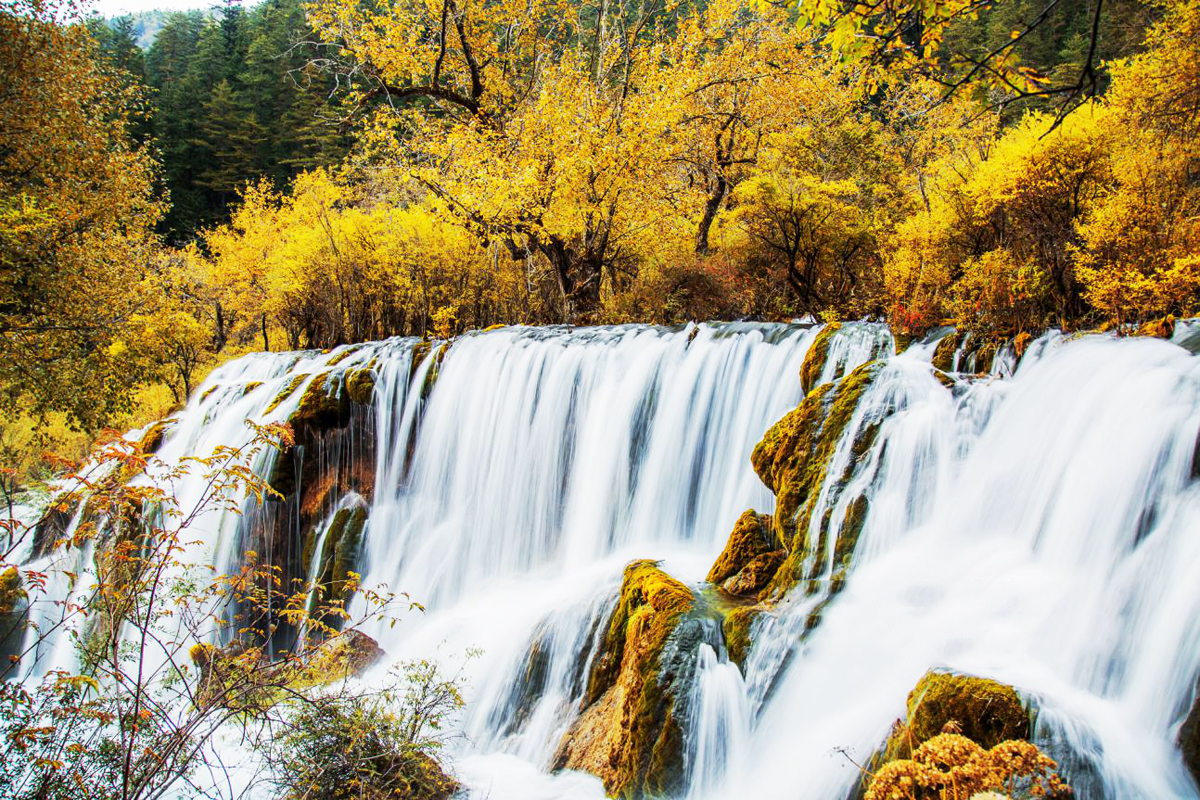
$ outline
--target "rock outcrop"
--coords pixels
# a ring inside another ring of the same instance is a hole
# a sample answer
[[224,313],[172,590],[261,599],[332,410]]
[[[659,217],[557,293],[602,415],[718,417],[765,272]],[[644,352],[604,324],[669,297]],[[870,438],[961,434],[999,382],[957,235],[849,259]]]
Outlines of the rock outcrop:
[[609,796],[633,799],[671,794],[682,786],[683,764],[681,719],[695,669],[697,649],[706,636],[702,613],[698,613],[696,596],[688,587],[661,571],[653,561],[636,561],[626,566],[619,597],[588,678],[583,712],[561,742],[554,760],[554,768],[583,770],[601,777]]

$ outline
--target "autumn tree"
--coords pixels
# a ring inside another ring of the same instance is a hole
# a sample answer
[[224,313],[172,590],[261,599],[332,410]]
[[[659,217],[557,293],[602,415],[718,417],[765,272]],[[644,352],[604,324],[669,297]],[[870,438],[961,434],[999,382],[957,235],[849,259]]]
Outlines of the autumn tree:
[[377,103],[369,142],[483,241],[520,260],[535,253],[548,264],[567,318],[588,319],[599,310],[604,282],[630,269],[629,260],[640,236],[647,236],[663,203],[665,151],[672,133],[673,97],[640,84],[660,48],[662,6],[571,5],[555,0],[516,3],[506,0],[461,5],[451,0],[437,6],[398,0],[377,14],[370,5],[353,0],[320,4],[315,14],[323,34],[349,54],[350,61],[332,67],[367,81],[359,104]]
[[128,403],[128,390],[142,375],[123,338],[130,318],[141,306],[140,279],[152,257],[152,229],[162,210],[152,193],[153,164],[148,153],[132,144],[127,127],[141,100],[108,60],[99,57],[84,25],[59,23],[72,9],[41,0],[19,0],[0,11],[0,73],[11,76],[38,76],[33,79],[5,80],[0,89],[0,260],[0,409],[10,415],[22,410],[39,417],[63,411],[75,425],[92,429]]
[[1194,3],[1170,2],[1161,4],[1163,19],[1148,33],[1149,50],[1114,67],[1114,85],[1105,105],[1111,110],[1107,120],[1113,130],[1112,180],[1090,215],[1081,224],[1080,271],[1088,302],[1113,324],[1143,321],[1169,314],[1190,315],[1200,311],[1200,189],[1195,178],[1200,170],[1200,79],[1194,66],[1200,57],[1200,11]]

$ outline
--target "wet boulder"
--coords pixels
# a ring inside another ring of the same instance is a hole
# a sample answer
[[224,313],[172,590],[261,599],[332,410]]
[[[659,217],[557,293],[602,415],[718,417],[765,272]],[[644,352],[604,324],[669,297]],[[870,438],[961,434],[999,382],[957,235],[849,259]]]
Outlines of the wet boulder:
[[698,611],[696,597],[689,588],[660,570],[654,561],[634,561],[626,567],[618,599],[588,678],[582,713],[562,740],[553,762],[554,768],[584,770],[601,778],[610,796],[628,798],[664,796],[677,792],[683,784],[683,718],[696,666],[696,650],[708,637],[704,616]]
[[735,607],[725,614],[722,625],[722,631],[729,660],[743,668],[753,642],[751,634],[753,624],[764,611],[763,607],[756,605]]
[[[829,519],[818,519],[818,541],[809,542],[811,525],[824,485],[832,481],[826,500],[834,499],[844,487],[857,464],[868,452],[879,430],[879,420],[859,425],[851,445],[851,461],[845,474],[831,475],[835,453],[864,395],[883,368],[885,362],[875,361],[862,365],[837,382],[821,385],[808,394],[799,406],[775,424],[755,447],[751,459],[755,472],[776,497],[776,507],[772,519],[772,537],[783,543],[787,556],[762,593],[763,599],[779,599],[800,581],[813,579],[829,565],[810,562],[810,575],[803,569],[815,547],[818,553],[825,553],[823,538],[830,530]],[[840,533],[857,535],[857,529],[842,527]]]
[[831,343],[834,336],[842,327],[840,323],[835,322],[826,325],[818,334],[806,353],[801,369],[800,376],[802,390],[806,395],[819,384],[827,362]]
[[[769,568],[773,561],[776,568],[782,562],[783,550],[775,543],[771,528],[771,517],[748,509],[737,521],[724,549],[715,561],[705,580],[716,585],[723,585],[732,581],[738,588],[757,581]],[[750,594],[762,586],[747,591],[735,591],[726,586],[733,594]],[[752,564],[756,565],[747,574],[743,575]],[[771,575],[765,575],[768,582]]]
[[988,750],[1003,741],[1028,739],[1030,732],[1029,715],[1020,697],[1013,687],[985,678],[942,672],[928,672],[908,695],[906,721],[895,727],[884,748],[884,761],[910,757],[916,747],[941,733],[953,730]]

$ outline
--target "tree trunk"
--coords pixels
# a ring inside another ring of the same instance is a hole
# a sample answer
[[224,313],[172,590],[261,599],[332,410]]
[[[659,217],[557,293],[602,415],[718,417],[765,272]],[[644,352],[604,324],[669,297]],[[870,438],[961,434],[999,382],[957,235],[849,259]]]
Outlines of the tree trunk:
[[711,252],[709,238],[711,227],[728,190],[728,183],[723,173],[718,173],[716,186],[706,202],[703,214],[697,230],[695,249],[696,254],[707,257]]

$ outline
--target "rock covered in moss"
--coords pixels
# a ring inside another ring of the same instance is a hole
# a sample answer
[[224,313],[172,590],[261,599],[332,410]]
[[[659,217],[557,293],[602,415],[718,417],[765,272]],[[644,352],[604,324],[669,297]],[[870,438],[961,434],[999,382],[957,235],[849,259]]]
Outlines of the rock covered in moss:
[[910,757],[916,747],[946,730],[954,730],[987,750],[1004,741],[1027,739],[1030,733],[1028,713],[1018,694],[1012,687],[990,679],[943,672],[928,672],[908,695],[906,721],[892,732],[884,749],[884,761]]
[[309,383],[296,409],[289,418],[290,425],[297,429],[306,428],[316,431],[321,431],[344,426],[349,421],[350,413],[349,398],[340,385],[339,377],[331,373],[324,373],[317,376]]
[[759,555],[752,559],[737,573],[725,581],[721,587],[731,594],[746,596],[754,596],[769,585],[786,557],[785,550],[777,549]]
[[696,614],[697,599],[689,588],[660,570],[653,561],[634,561],[626,567],[620,593],[587,682],[583,712],[564,738],[553,761],[556,769],[579,769],[601,777],[609,796],[625,798],[653,797],[672,793],[681,787],[683,779],[683,735],[680,720],[695,668],[697,648],[704,639],[704,626]]
[[[779,598],[800,580],[816,578],[828,566],[822,559],[827,549],[823,540],[830,527],[828,519],[819,520],[820,539],[815,543],[808,540],[810,525],[822,488],[830,478],[843,483],[848,475],[829,476],[833,456],[864,394],[883,368],[885,362],[875,361],[862,365],[837,382],[819,386],[806,396],[800,405],[772,427],[754,449],[751,460],[757,474],[776,497],[776,507],[772,519],[773,535],[786,546],[787,556],[765,591],[764,597]],[[878,431],[879,423],[875,421],[857,431],[851,451],[855,461],[866,455]],[[814,548],[819,557],[811,562],[807,575],[803,568]],[[858,530],[842,527],[841,531],[857,539]]]
[[763,612],[761,606],[742,606],[730,610],[725,616],[723,621],[722,630],[729,659],[740,667],[744,666],[746,656],[748,655],[753,642],[751,635],[752,627],[755,621]]
[[312,677],[324,682],[330,682],[358,676],[382,660],[385,654],[376,641],[368,635],[352,628],[320,643],[304,659],[306,672]]
[[952,331],[939,340],[932,357],[932,364],[935,369],[948,373],[954,370],[954,357],[962,340],[957,332]]
[[818,334],[806,353],[801,369],[800,375],[802,391],[807,395],[811,391],[819,384],[827,362],[831,342],[834,336],[841,328],[841,323],[834,322],[826,325]]
[[178,420],[172,416],[153,423],[146,429],[138,443],[138,449],[144,454],[148,455],[156,453],[160,450],[168,432],[176,425]]
[[276,410],[276,408],[292,396],[297,390],[310,376],[308,373],[305,373],[296,375],[284,386],[267,407],[263,413],[268,414]]
[[373,399],[376,377],[374,370],[367,368],[349,370],[345,378],[345,390],[351,401],[360,405],[370,405]]
[[706,578],[708,582],[718,585],[737,574],[756,558],[777,549],[770,531],[771,517],[767,515],[760,515],[752,509],[746,511],[739,517],[723,551],[715,561]]
[[[334,515],[325,533],[314,576],[309,576],[311,581],[322,588],[325,603],[339,603],[347,600],[348,576],[357,564],[361,551],[368,511],[366,507],[359,505],[340,509]],[[318,532],[313,529],[302,553],[307,562],[311,562]]]

